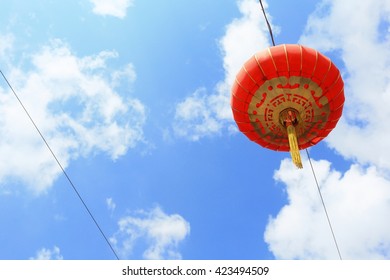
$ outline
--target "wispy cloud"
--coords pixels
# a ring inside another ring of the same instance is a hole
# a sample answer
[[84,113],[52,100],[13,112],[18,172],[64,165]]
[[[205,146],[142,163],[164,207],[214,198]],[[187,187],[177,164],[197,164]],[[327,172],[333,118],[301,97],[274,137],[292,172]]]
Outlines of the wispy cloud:
[[149,211],[142,210],[130,215],[121,218],[118,222],[119,229],[110,240],[115,246],[123,258],[128,258],[133,254],[134,248],[138,243],[146,244],[143,250],[143,257],[146,259],[181,259],[181,255],[178,248],[180,242],[184,240],[190,233],[190,224],[181,216],[177,214],[167,215],[160,207],[156,207]]
[[63,257],[60,252],[60,249],[56,246],[54,246],[53,249],[42,248],[39,250],[37,252],[35,257],[29,258],[32,260],[62,260],[63,258]]
[[213,110],[210,110],[212,106],[211,101],[204,88],[199,88],[198,90],[177,105],[176,110],[174,131],[177,136],[184,137],[193,141],[198,141],[201,137],[214,134],[219,133],[222,127],[222,123],[216,118]]
[[116,204],[112,198],[107,198],[106,201],[106,203],[108,210],[113,211],[115,210],[116,206]]
[[14,36],[10,34],[6,34],[4,35],[0,34],[0,56],[2,57],[6,56],[6,52],[7,52],[12,48],[14,41]]
[[175,115],[174,130],[178,136],[184,137],[192,141],[196,141],[203,137],[218,134],[224,129],[234,130],[232,115],[230,105],[230,97],[231,87],[234,81],[236,75],[243,64],[246,61],[256,52],[264,48],[269,46],[268,33],[263,17],[260,16],[260,7],[258,2],[250,0],[239,0],[238,5],[241,13],[241,17],[233,20],[226,28],[225,34],[219,41],[219,45],[223,60],[223,66],[225,73],[225,78],[217,83],[212,93],[208,93],[206,89],[202,88],[197,89],[193,94],[177,104]]
[[106,15],[111,16],[113,16],[122,19],[126,16],[127,12],[127,9],[134,4],[134,0],[90,0],[90,2],[94,5],[93,8],[93,12],[96,14],[106,16]]
[[[331,163],[324,160],[313,162],[324,199],[343,259],[390,259],[390,226],[387,215],[390,211],[390,181],[384,178],[380,172],[374,167],[366,169],[354,164],[343,174],[331,168]],[[288,202],[275,217],[270,218],[265,234],[265,240],[269,245],[270,251],[279,259],[337,259],[338,255],[319,195],[314,183],[312,174],[310,169],[297,170],[290,160],[284,160],[274,176],[275,180],[286,186]],[[305,166],[310,165],[307,161]]]
[[[9,80],[62,164],[66,168],[72,159],[103,151],[114,160],[126,153],[128,149],[134,147],[143,140],[143,128],[146,118],[145,106],[138,100],[119,92],[121,82],[133,82],[135,77],[134,67],[130,64],[119,70],[113,70],[109,68],[108,61],[119,56],[115,51],[104,51],[93,56],[79,57],[72,53],[70,47],[60,40],[54,40],[39,51],[31,55],[32,64],[29,70],[10,65],[7,70]],[[4,84],[0,89],[0,113],[2,117],[0,124],[0,133],[5,136],[0,138],[0,181],[4,182],[10,179],[20,181],[38,193],[47,189],[60,174],[60,170],[41,140],[10,90]]]

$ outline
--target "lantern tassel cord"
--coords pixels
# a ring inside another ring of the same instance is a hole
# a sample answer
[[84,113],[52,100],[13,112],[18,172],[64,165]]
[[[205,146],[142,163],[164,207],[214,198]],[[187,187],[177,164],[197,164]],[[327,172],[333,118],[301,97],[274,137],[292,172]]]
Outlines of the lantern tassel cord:
[[294,125],[288,125],[287,128],[288,137],[290,149],[290,153],[293,163],[300,169],[304,168],[303,167],[298,144],[296,132]]

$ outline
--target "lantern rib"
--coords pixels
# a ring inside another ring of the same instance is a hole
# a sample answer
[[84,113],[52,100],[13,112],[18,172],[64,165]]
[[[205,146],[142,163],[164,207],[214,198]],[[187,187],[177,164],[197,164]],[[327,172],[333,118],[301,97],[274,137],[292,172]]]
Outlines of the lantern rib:
[[328,58],[329,64],[327,71],[324,75],[324,76],[319,85],[320,87],[326,79],[331,69],[332,63],[333,62],[329,59]]
[[259,66],[260,69],[264,77],[267,78],[266,74],[261,65],[258,59],[257,54],[254,56],[258,66]]
[[315,55],[316,53],[315,57],[316,57],[315,63],[312,74],[311,75],[311,80],[313,78],[318,64],[318,53],[316,50]]

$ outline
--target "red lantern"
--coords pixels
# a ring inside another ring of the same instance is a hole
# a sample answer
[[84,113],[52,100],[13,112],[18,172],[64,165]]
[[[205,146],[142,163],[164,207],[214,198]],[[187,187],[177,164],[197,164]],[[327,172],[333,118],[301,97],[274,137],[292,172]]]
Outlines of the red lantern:
[[298,167],[302,168],[299,150],[307,148],[316,144],[326,137],[336,125],[342,114],[344,101],[344,85],[340,72],[330,59],[313,49],[299,45],[278,45],[257,53],[246,62],[239,72],[232,88],[231,104],[234,118],[240,130],[251,140],[266,148],[278,151],[290,151],[293,161]]

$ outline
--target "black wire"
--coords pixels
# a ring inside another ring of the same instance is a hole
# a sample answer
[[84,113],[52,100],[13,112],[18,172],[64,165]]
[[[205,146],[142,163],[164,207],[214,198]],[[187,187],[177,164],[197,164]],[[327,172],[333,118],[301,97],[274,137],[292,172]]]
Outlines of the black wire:
[[268,20],[263,4],[261,0],[259,0],[259,2],[261,6],[262,11],[264,15],[264,17],[266,21],[272,42],[273,46],[275,46],[275,42],[271,26]]
[[311,159],[309,154],[308,149],[305,149],[308,157],[311,168],[316,184],[321,201],[324,209],[329,226],[331,231],[336,248],[339,256],[340,260],[342,260],[342,257],[339,248],[334,231],[332,225],[330,218],[328,214],[327,210],[322,194],[317,178],[313,167]]
[[105,240],[108,245],[115,256],[118,261],[120,259],[106,236],[86,204],[75,186],[65,170],[58,159],[48,143],[38,127],[26,108],[23,104],[21,100],[18,96],[6,77],[2,71],[0,69],[0,72],[6,82],[16,98],[28,117],[38,133],[43,141],[50,152],[66,178],[86,210],[93,221]]

